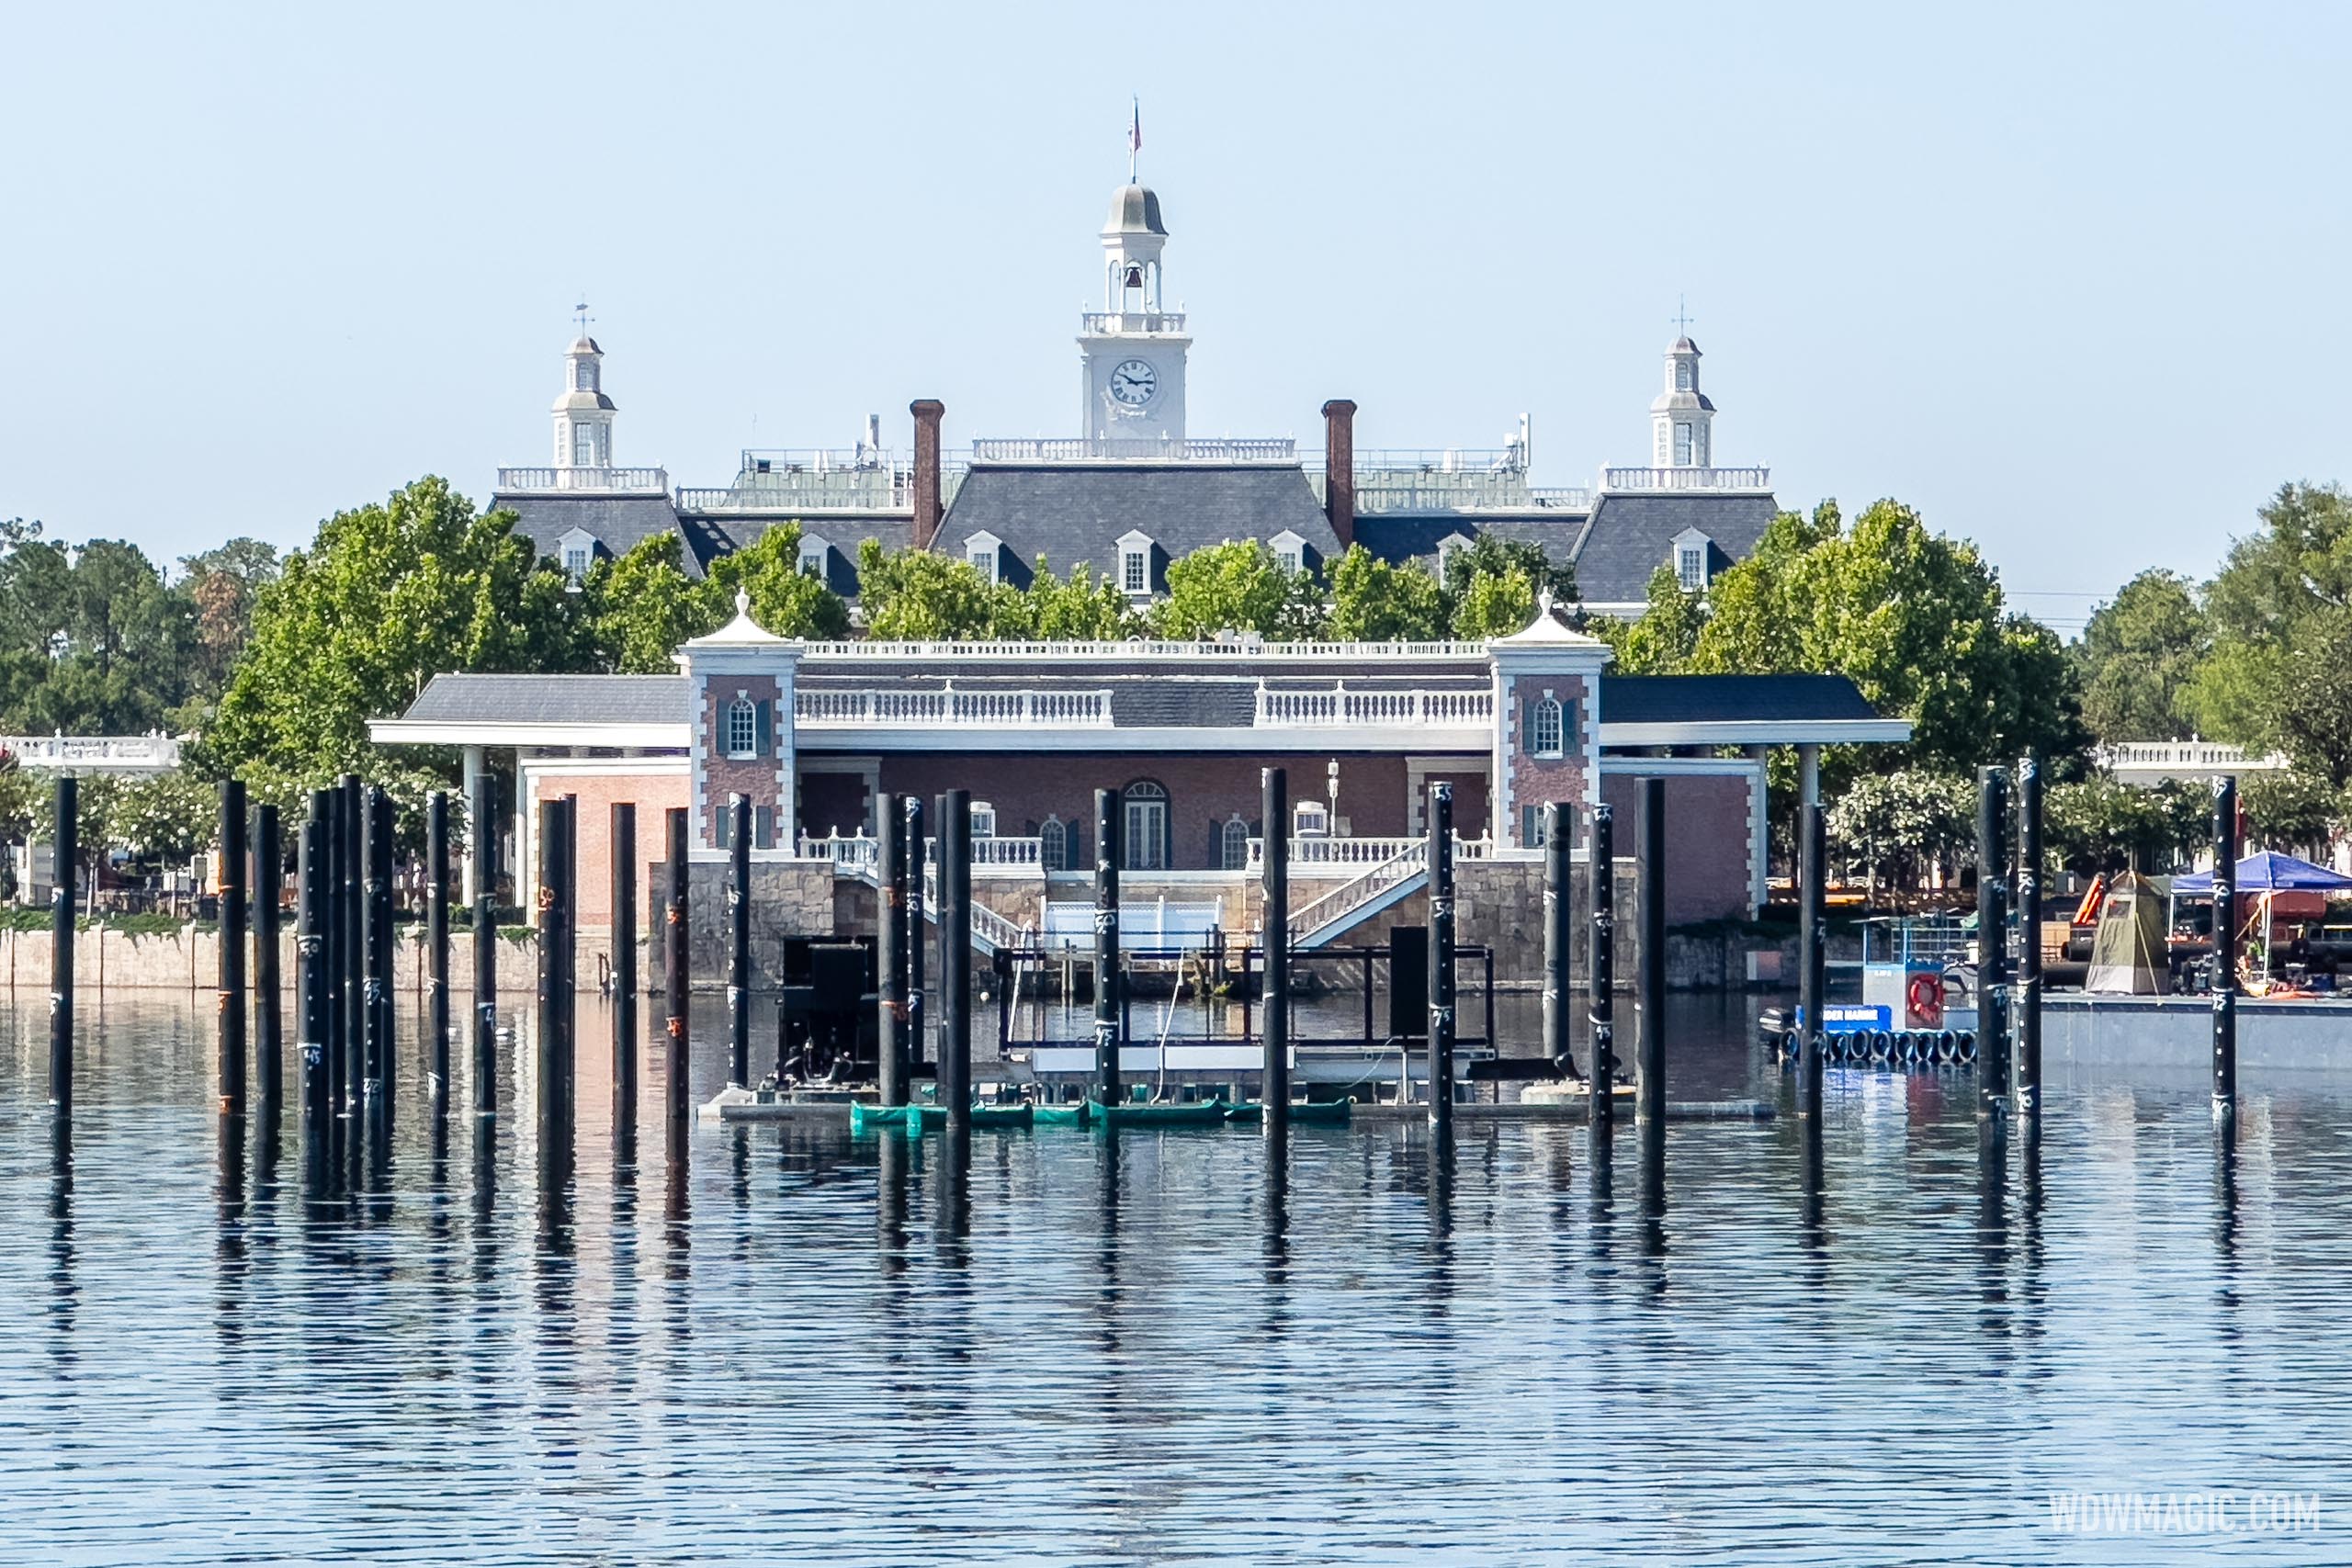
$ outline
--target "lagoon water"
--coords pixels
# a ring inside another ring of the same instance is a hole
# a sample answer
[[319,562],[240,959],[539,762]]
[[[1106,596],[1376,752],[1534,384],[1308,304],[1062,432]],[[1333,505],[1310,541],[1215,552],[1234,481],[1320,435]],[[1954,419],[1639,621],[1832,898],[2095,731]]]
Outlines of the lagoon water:
[[[437,1158],[421,1110],[419,1043],[407,1040],[399,1143],[388,1188],[348,1201],[305,1201],[294,1126],[216,1136],[209,1005],[85,997],[71,1170],[52,1168],[45,1102],[46,1010],[27,998],[0,1015],[0,1563],[1238,1562],[2342,1562],[2352,1558],[2352,1084],[2281,1082],[2250,1094],[2226,1159],[2199,1085],[2053,1082],[2038,1148],[2016,1137],[1987,1165],[1964,1077],[1832,1073],[1817,1224],[1806,1213],[1799,1123],[1672,1125],[1662,1214],[1645,1200],[1630,1126],[1599,1181],[1580,1128],[1464,1123],[1448,1156],[1420,1126],[1295,1130],[1281,1178],[1257,1133],[977,1133],[961,1196],[939,1146],[798,1126],[697,1127],[679,1180],[662,1164],[659,1061],[649,1061],[639,1167],[613,1163],[598,1007],[582,1006],[581,1158],[568,1194],[540,1199],[529,1118],[507,1104],[484,1156],[462,1116]],[[1785,1094],[1748,1039],[1741,1000],[1678,1008],[1673,1095]],[[2061,1529],[2053,1493],[2230,1494],[2135,1531]],[[698,1098],[724,1069],[715,1005],[699,999]]]

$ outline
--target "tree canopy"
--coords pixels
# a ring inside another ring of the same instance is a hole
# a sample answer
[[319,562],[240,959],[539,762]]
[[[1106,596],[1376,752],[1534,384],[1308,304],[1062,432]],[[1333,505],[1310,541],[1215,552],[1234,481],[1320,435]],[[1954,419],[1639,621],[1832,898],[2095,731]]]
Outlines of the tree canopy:
[[514,514],[502,511],[482,513],[439,478],[427,477],[375,503],[328,518],[311,548],[288,555],[281,576],[260,589],[249,643],[204,741],[203,761],[213,771],[260,769],[313,781],[369,761],[366,720],[404,708],[438,672],[573,671],[594,657],[579,633],[568,580],[514,531]]
[[2111,600],[2096,607],[2079,641],[2070,650],[2081,685],[2084,719],[2094,736],[2107,743],[2180,739],[2196,727],[2188,698],[2190,687],[2211,639],[2193,583],[2177,573],[2152,569],[2135,575]]
[[2205,595],[2212,648],[2191,683],[2190,703],[2208,733],[2260,750],[2281,750],[2300,767],[2340,789],[2352,782],[2352,501],[2340,487],[2290,484],[2259,512],[2260,529],[2235,542]]

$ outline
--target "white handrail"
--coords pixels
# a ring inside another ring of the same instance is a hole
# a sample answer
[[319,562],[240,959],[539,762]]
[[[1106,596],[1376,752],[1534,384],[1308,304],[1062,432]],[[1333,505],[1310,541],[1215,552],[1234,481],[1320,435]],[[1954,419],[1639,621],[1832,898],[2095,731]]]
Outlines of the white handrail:
[[1358,691],[1337,687],[1329,691],[1274,690],[1261,686],[1256,694],[1255,726],[1429,728],[1438,726],[1485,727],[1493,723],[1494,701],[1492,691]]

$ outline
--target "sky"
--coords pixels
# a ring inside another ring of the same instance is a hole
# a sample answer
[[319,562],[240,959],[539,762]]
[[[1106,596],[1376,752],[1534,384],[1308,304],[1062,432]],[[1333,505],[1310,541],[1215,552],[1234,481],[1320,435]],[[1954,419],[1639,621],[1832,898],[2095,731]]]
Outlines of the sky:
[[1168,294],[1190,311],[1192,434],[1319,437],[1325,399],[1356,400],[1359,447],[1495,447],[1529,413],[1539,484],[1589,484],[1599,466],[1646,461],[1647,410],[1679,309],[1703,351],[1720,464],[1769,464],[1784,506],[1895,497],[1986,551],[2017,604],[2071,633],[2100,597],[2148,565],[2204,576],[2282,481],[2352,479],[2352,243],[2340,92],[2352,64],[2352,6],[12,6],[10,80],[0,110],[0,515],[41,518],[54,538],[126,537],[167,561],[242,533],[298,547],[322,519],[431,471],[485,499],[499,465],[544,463],[574,303],[589,301],[617,416],[615,461],[665,465],[674,484],[725,484],[745,446],[848,446],[870,412],[904,447],[912,398],[944,400],[948,443],[1078,430],[1077,313],[1100,295],[1099,227],[1125,167],[1131,95],[1169,227]]

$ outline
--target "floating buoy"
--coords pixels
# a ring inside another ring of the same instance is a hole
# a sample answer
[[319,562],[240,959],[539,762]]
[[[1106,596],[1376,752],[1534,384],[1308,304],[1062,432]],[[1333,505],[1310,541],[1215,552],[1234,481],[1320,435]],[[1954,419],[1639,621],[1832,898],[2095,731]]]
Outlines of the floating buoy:
[[1894,1037],[1890,1031],[1883,1030],[1871,1032],[1869,1043],[1870,1060],[1883,1064],[1889,1060],[1894,1049]]
[[1973,1063],[1976,1058],[1976,1036],[1973,1031],[1960,1032],[1956,1047],[1955,1059],[1962,1063]]

